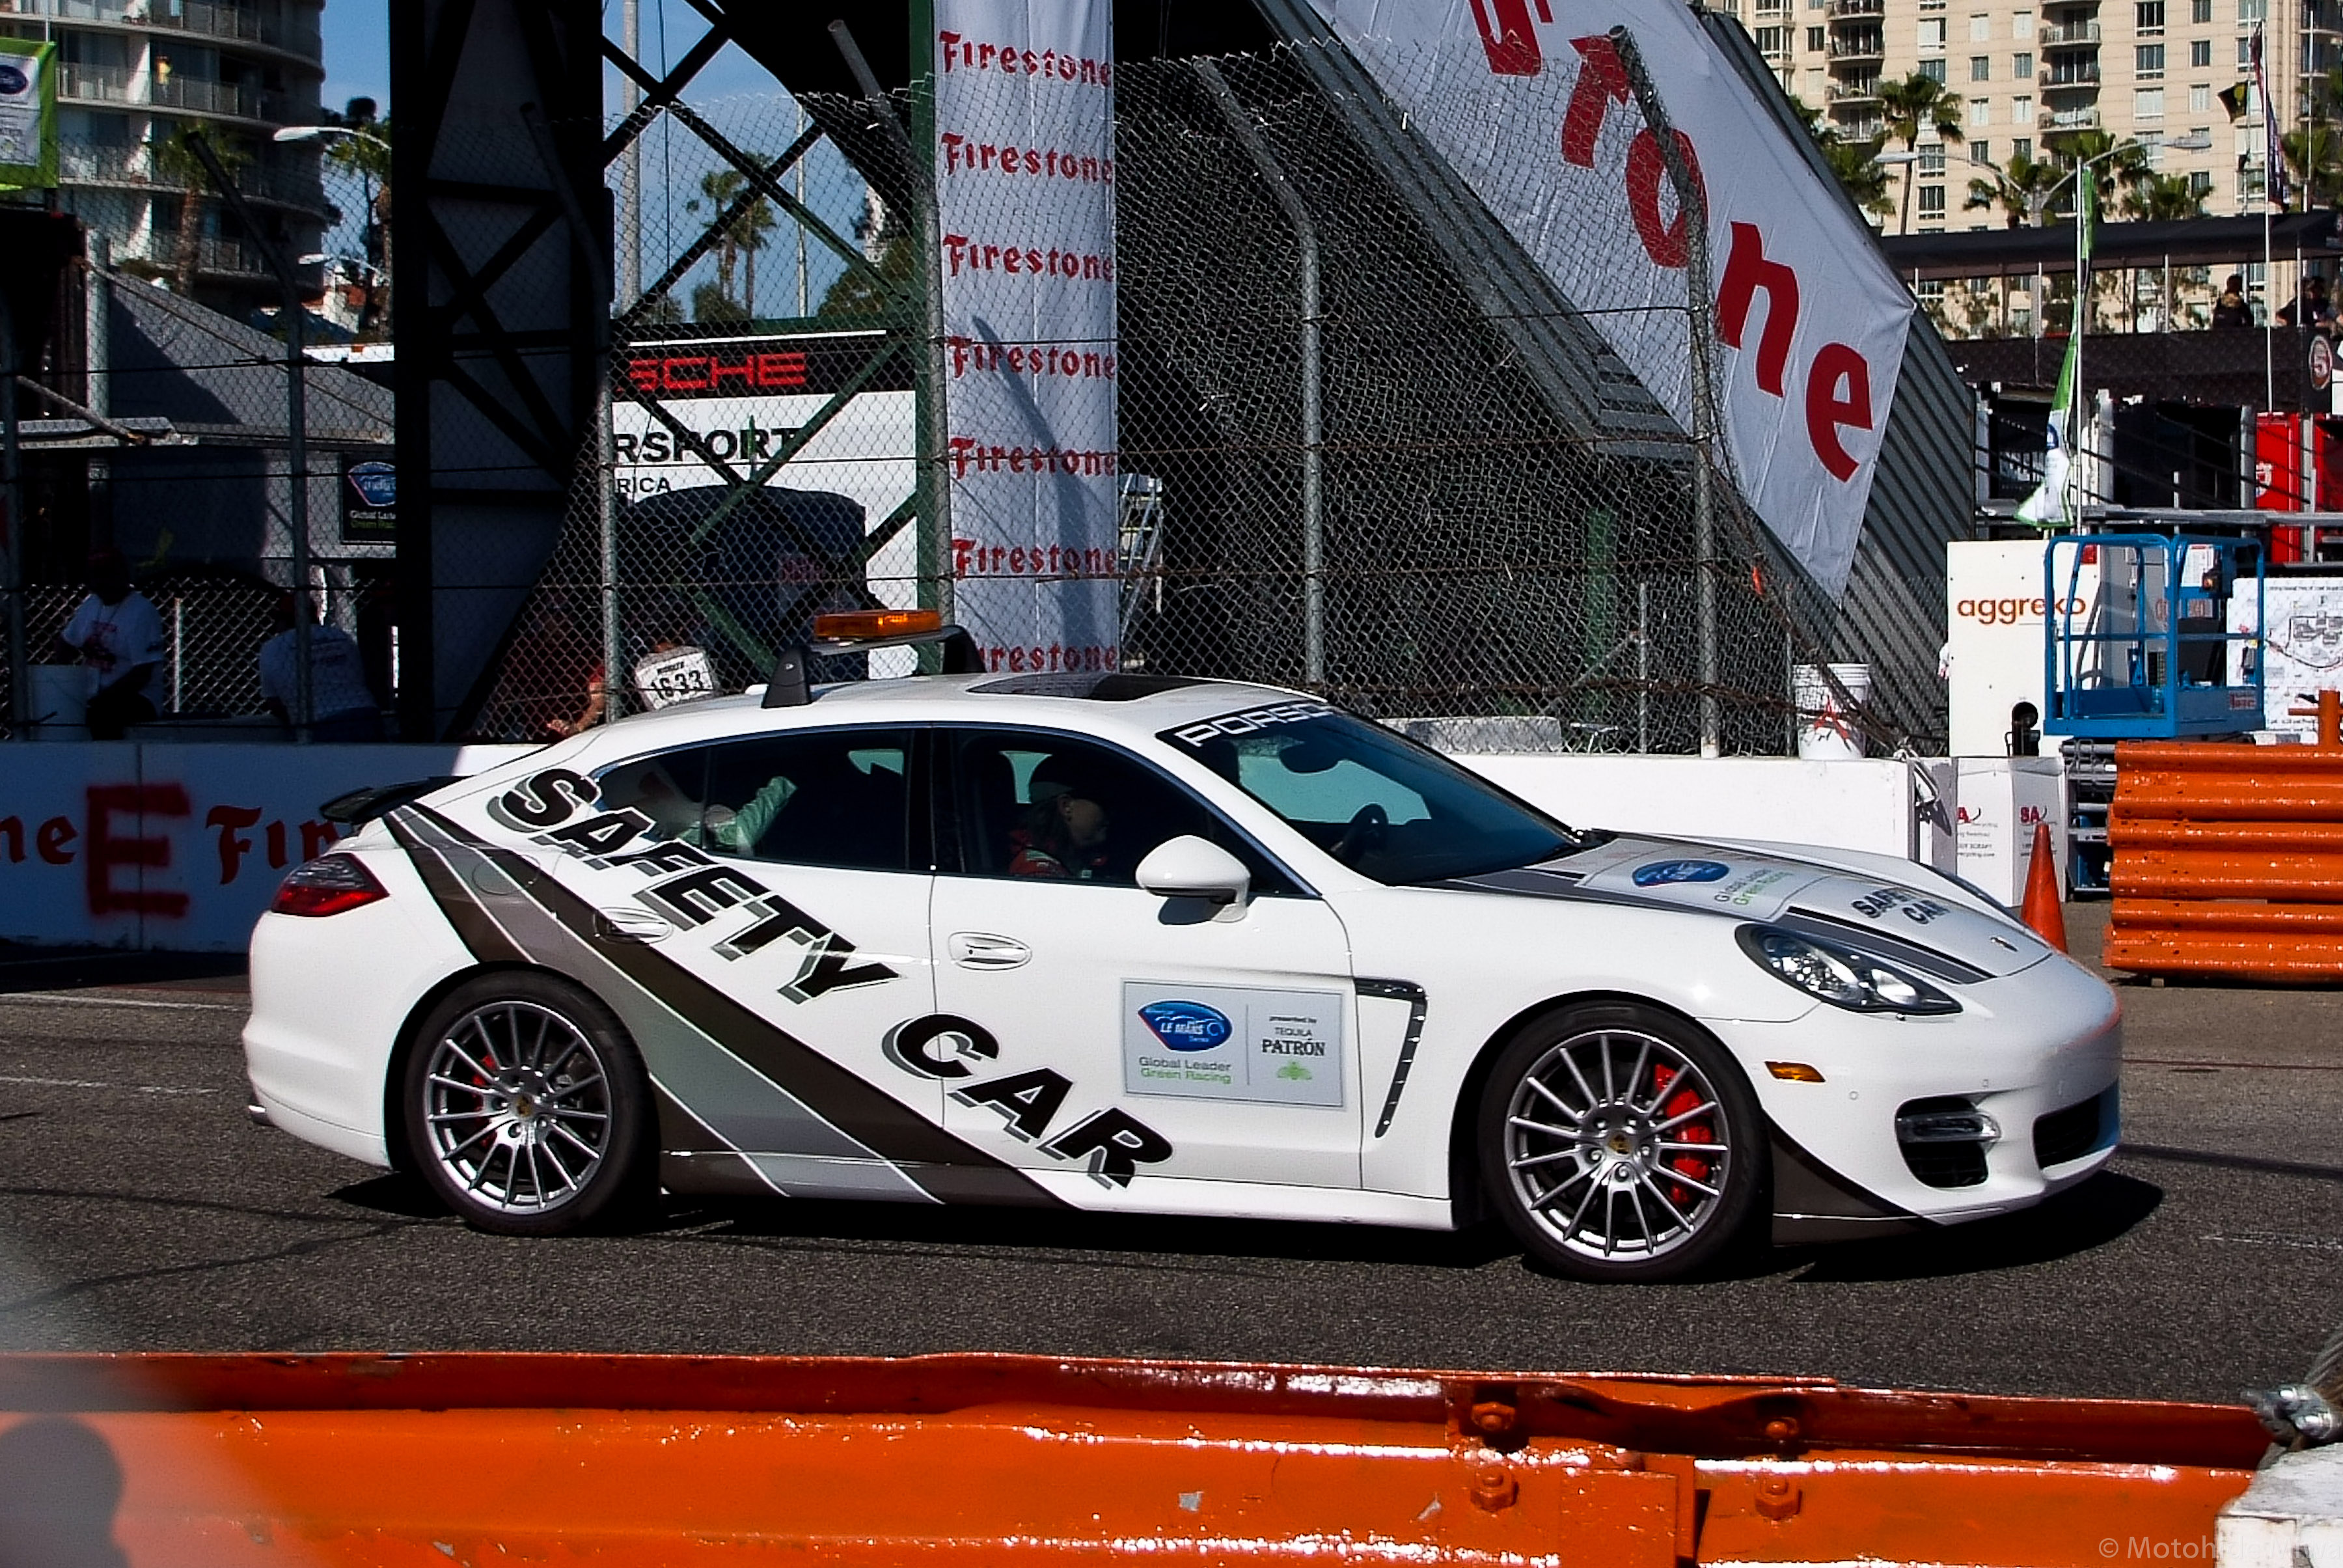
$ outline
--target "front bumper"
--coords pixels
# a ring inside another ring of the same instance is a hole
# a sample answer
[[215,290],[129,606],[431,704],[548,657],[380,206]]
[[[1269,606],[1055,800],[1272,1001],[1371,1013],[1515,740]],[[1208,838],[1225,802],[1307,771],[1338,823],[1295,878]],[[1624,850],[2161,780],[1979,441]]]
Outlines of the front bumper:
[[[1791,1023],[1718,1022],[1712,1025],[1742,1063],[1775,1127],[1776,1234],[1784,1239],[1816,1240],[1884,1232],[1921,1223],[1953,1223],[2026,1208],[2092,1175],[2114,1152],[2122,1040],[2120,1006],[2106,984],[2067,960],[2055,957],[2016,974],[1958,989],[1962,1012],[1939,1018],[1857,1014],[1822,1005]],[[1898,1112],[1917,1102],[1969,1106],[1991,1118],[1999,1133],[1969,1169],[1947,1171],[1941,1145],[1915,1161],[1897,1133]],[[1799,1063],[1820,1073],[1819,1083],[1778,1079],[1768,1063]]]

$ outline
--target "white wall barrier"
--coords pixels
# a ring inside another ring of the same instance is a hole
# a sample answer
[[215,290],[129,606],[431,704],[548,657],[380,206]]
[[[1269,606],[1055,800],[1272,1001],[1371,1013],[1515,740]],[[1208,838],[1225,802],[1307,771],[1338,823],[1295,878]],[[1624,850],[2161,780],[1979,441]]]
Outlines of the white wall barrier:
[[41,946],[83,945],[180,951],[240,951],[287,869],[331,846],[337,835],[317,811],[321,803],[356,789],[477,770],[519,749],[439,746],[160,745],[95,743],[0,746],[0,939]]
[[1771,840],[1815,844],[1908,858],[1915,856],[1916,789],[1911,766],[1896,759],[1817,759],[1634,755],[1465,755],[1453,759],[1574,826],[1693,838]]
[[[0,747],[0,939],[25,944],[199,951],[239,951],[286,870],[331,846],[337,832],[317,814],[320,804],[354,789],[479,770],[525,747],[84,744]],[[1956,809],[1952,766],[1941,760],[1463,754],[1457,760],[1574,825],[1682,837],[1808,843],[1914,859],[1955,870],[1952,833],[1938,830],[1930,800],[1941,797],[1947,827]],[[1998,896],[2019,895],[2033,822],[2056,799],[2056,759],[2023,764],[1964,762],[1959,794],[1971,809],[1961,829],[1958,869]]]

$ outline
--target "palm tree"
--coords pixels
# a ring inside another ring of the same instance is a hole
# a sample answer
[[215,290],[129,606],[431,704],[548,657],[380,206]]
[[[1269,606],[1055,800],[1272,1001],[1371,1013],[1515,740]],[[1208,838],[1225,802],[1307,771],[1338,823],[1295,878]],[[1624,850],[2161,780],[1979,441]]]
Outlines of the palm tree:
[[[1878,89],[1885,134],[1902,144],[1905,152],[1916,152],[1923,130],[1933,130],[1940,142],[1956,145],[1964,139],[1959,118],[1964,100],[1932,77],[1916,73],[1901,81],[1882,83]],[[1907,233],[1913,182],[1909,165],[1903,184],[1902,215],[1899,220],[1899,234]]]
[[2204,216],[2205,196],[2185,175],[2150,174],[2146,181],[2126,190],[2117,208],[2122,216],[2134,220],[2166,221]]
[[361,337],[387,327],[390,318],[390,274],[392,263],[391,189],[393,130],[389,122],[374,118],[368,100],[353,99],[343,126],[356,134],[327,137],[323,161],[359,179],[367,208],[362,236],[363,258],[372,269],[363,276],[364,301],[356,328]]
[[[718,287],[726,299],[735,299],[734,284],[745,260],[745,317],[755,314],[755,256],[769,242],[777,223],[769,203],[760,196],[735,215],[718,236]],[[746,175],[730,168],[708,173],[700,183],[701,196],[686,202],[686,210],[697,214],[704,208],[719,214],[738,199],[749,185]]]
[[[184,126],[148,144],[156,180],[182,189],[173,273],[175,292],[191,298],[201,258],[200,243],[204,209],[214,197],[207,170],[191,145],[203,135],[196,126]],[[217,162],[231,178],[252,160],[248,153],[230,144],[206,143]]]
[[2014,156],[2004,168],[2001,178],[1972,178],[1963,210],[1989,208],[1998,205],[2004,212],[2007,227],[2017,228],[2046,217],[2053,190],[2066,177],[2055,164]]
[[1862,214],[1883,219],[1894,214],[1895,206],[1887,195],[1888,172],[1875,161],[1884,141],[1883,136],[1849,140],[1837,127],[1827,123],[1818,112],[1793,95],[1788,101],[1822,155],[1828,167]]
[[2343,202],[2343,128],[2321,119],[2313,119],[2301,129],[2284,133],[2280,138],[2281,153],[2296,184],[2304,197],[2306,210],[2318,206],[2332,206]]

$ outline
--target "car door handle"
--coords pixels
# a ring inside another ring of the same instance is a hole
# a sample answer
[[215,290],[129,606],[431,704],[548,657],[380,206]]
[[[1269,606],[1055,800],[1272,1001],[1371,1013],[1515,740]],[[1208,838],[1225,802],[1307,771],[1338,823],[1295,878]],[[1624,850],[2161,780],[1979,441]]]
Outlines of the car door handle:
[[976,970],[1006,970],[1021,966],[1030,960],[1032,952],[1025,944],[1005,937],[983,933],[962,932],[952,934],[949,940],[949,951],[953,961],[962,967]]

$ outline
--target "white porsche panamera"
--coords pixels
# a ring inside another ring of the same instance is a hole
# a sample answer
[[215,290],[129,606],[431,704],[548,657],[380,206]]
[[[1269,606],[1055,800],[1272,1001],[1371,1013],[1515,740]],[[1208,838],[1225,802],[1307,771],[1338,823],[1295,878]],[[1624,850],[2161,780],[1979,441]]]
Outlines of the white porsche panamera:
[[1136,675],[940,675],[807,688],[798,680],[624,719],[459,782],[382,791],[342,808],[363,827],[290,875],[254,935],[246,1055],[256,1115],[355,1160],[415,1171],[479,1228],[539,1235],[583,1227],[665,1190],[1456,1227],[1493,1210],[1546,1265],[1587,1279],[1670,1279],[1747,1240],[1834,1240],[1952,1223],[2025,1207],[2095,1172],[2116,1145],[2121,1020],[2112,991],[1979,896],[1913,863],[1833,850],[1691,844],[1568,828],[1440,756],[1314,699],[1267,688]]

